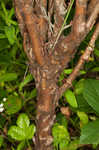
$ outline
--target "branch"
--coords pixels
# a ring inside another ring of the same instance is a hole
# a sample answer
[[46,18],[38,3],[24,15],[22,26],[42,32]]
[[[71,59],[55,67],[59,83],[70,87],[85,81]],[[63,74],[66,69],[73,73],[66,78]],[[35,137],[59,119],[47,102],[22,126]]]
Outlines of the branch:
[[[71,59],[73,59],[74,56],[77,50],[77,48],[82,41],[86,36],[90,30],[90,26],[88,29],[86,26],[86,18],[87,4],[88,0],[76,0],[76,10],[75,15],[73,21],[71,33],[66,37],[65,38],[61,38],[58,43],[57,43],[55,48],[54,53],[51,54],[50,59],[53,65],[55,64],[57,67],[57,73],[59,73],[63,71],[67,66]],[[94,25],[93,23],[92,26]]]
[[[87,33],[86,30],[86,12],[87,4],[87,0],[76,0],[76,10],[75,15],[73,20],[72,29],[70,34],[64,38],[60,38],[60,39],[56,45],[55,47],[54,54],[52,51],[51,56],[50,61],[51,59],[54,63],[56,61],[58,62],[58,66],[60,66],[59,71],[63,71],[64,68],[66,68],[68,63],[74,55],[76,53],[77,47],[85,37]],[[54,61],[53,60],[54,58]]]
[[47,0],[40,0],[41,5],[45,8],[46,11],[47,8]]
[[71,33],[66,37],[58,42],[58,44],[56,44],[56,50],[55,50],[56,52],[58,48],[59,49],[62,51],[66,52],[71,50],[74,51],[74,48],[78,45],[79,45],[82,40],[85,36],[83,35],[86,35],[86,29],[85,31],[86,27],[85,29],[86,25],[86,14],[87,0],[76,0],[76,10],[75,15],[73,21]]
[[29,38],[30,36],[32,46],[33,52],[37,61],[39,65],[43,65],[45,63],[44,59],[45,60],[44,58],[43,49],[42,43],[39,36],[37,28],[37,18],[33,13],[33,6],[30,5],[32,5],[32,1],[30,0],[26,1],[26,0],[23,1],[25,2],[22,2],[22,9],[24,14],[24,18],[25,24],[27,28],[29,34]]
[[90,0],[90,2],[88,6],[87,16],[88,15],[89,16],[93,11],[96,5],[98,4],[99,0]]
[[38,24],[39,32],[41,40],[41,41],[45,43],[46,39],[47,41],[47,36],[48,28],[49,20],[47,14],[47,0],[37,0],[36,4],[36,8],[35,11],[37,16],[39,16],[39,20]]
[[20,1],[14,0],[14,5],[16,16],[18,20],[18,24],[20,29],[21,34],[23,35],[24,31],[26,30],[24,22],[22,15],[22,10],[21,6]]
[[99,14],[99,1],[98,1],[95,7],[94,8],[94,9],[88,19],[87,24],[86,26],[88,30],[91,29],[97,18]]
[[30,41],[29,36],[27,32],[24,32],[23,39],[23,44],[24,50],[31,65],[34,63],[35,59],[34,55],[33,54],[32,46]]
[[50,18],[51,19],[54,9],[54,0],[49,0],[48,3],[48,14]]
[[95,41],[99,35],[99,23],[98,23],[95,30],[93,35],[89,43],[89,45],[86,49],[84,53],[80,58],[77,65],[75,67],[73,71],[67,79],[66,78],[66,83],[63,84],[61,88],[60,86],[59,93],[60,98],[62,95],[66,90],[67,89],[72,86],[72,82],[77,76],[81,68],[83,67],[84,63],[88,61],[90,56],[94,49],[95,43]]
[[[55,46],[57,43],[59,39],[61,34],[62,34],[63,30],[68,18],[70,12],[74,2],[74,0],[72,0],[68,8],[68,11],[66,9],[65,12],[66,14],[66,10],[67,12],[67,13],[65,17],[65,20],[64,18],[63,14],[62,16],[63,12],[61,12],[64,2],[63,4],[64,1],[62,2],[61,7],[61,9],[59,3],[60,4],[58,1],[58,5],[59,5],[58,8],[60,8],[59,10],[55,9],[57,10],[56,13],[56,17],[55,21],[56,19],[55,23],[56,22],[54,26],[54,31],[55,33],[53,34],[56,34],[56,39],[52,48],[52,52],[54,50]],[[56,7],[57,9],[57,4]],[[57,3],[57,0],[56,1]],[[61,13],[58,13],[59,12]],[[58,18],[60,19],[57,19]],[[55,35],[54,36],[55,38]]]
[[[23,44],[25,52],[28,58],[33,65],[34,58],[35,60],[36,57],[37,62],[41,65],[42,64],[44,64],[44,60],[45,60],[43,57],[44,53],[43,48],[43,43],[46,39],[47,30],[48,26],[48,24],[45,18],[43,17],[39,14],[40,16],[39,18],[35,15],[33,13],[34,10],[32,0],[26,1],[14,0],[15,9],[16,11],[16,15],[18,20],[21,33],[23,37]],[[44,4],[45,0],[43,0],[43,2],[42,6]],[[34,57],[33,56],[34,54],[36,56]],[[34,34],[34,38],[33,36]],[[31,40],[29,40],[30,38]],[[32,36],[32,39],[31,38]]]
[[[64,17],[66,13],[67,10],[66,7],[65,1],[63,0],[59,1],[61,0],[55,0],[54,3],[54,7],[55,11],[54,9],[55,13],[54,18],[55,19],[54,28],[54,32],[56,32],[56,34],[59,32],[60,28],[62,25],[64,21]],[[57,31],[58,31],[58,32],[57,33]]]
[[29,36],[26,29],[23,17],[22,14],[23,16],[22,7],[20,1],[19,2],[16,0],[14,0],[14,4],[16,15],[18,20],[18,24],[20,29],[21,34],[23,37],[23,44],[24,50],[31,64],[33,64],[34,59],[33,56],[32,51],[31,53],[32,48],[29,38]]

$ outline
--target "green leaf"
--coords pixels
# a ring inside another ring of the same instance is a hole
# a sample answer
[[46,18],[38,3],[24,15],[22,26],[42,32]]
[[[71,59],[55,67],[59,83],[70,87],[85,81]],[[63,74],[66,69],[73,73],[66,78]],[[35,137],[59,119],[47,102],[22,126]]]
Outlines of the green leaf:
[[60,150],[65,150],[67,146],[67,142],[64,140],[62,140],[59,145]]
[[0,53],[0,65],[5,64],[3,65],[9,66],[7,65],[11,65],[11,58],[9,54],[7,52],[7,55]]
[[30,121],[27,115],[22,113],[23,114],[20,114],[17,120],[17,125],[19,126],[11,126],[8,132],[8,136],[9,135],[14,139],[20,141],[25,140],[32,139],[33,136],[36,130],[35,125],[33,124],[29,126],[30,122]]
[[0,75],[0,82],[5,82],[8,81],[6,82],[16,80],[18,76],[17,75],[16,73],[7,73],[3,75]]
[[31,92],[29,96],[29,99],[33,98],[37,96],[37,89],[35,87]]
[[84,112],[77,111],[77,114],[80,119],[81,123],[84,125],[88,123],[88,115]]
[[4,108],[6,109],[6,113],[9,115],[13,114],[17,112],[21,109],[22,105],[22,100],[17,96],[12,96],[12,95],[8,97],[6,102],[4,104]]
[[86,71],[84,70],[80,70],[80,74],[82,75],[86,74]]
[[97,80],[89,79],[85,81],[84,92],[83,90],[83,95],[85,99],[88,103],[95,111],[99,113],[99,80]]
[[78,95],[82,93],[84,88],[84,83],[85,79],[82,79],[78,81],[75,86],[75,93]]
[[[61,146],[63,146],[65,142],[65,146],[68,145],[69,141],[70,141],[70,138],[68,131],[64,126],[60,125],[58,123],[54,124],[53,128],[52,128],[52,134],[54,138],[54,146],[57,146],[58,144],[61,144]],[[61,143],[62,143],[62,144]]]
[[15,13],[14,8],[11,8],[9,12],[9,14],[8,18],[11,19],[12,19],[12,17],[14,14]]
[[81,129],[80,144],[99,144],[99,118],[98,120],[91,122],[86,125]]
[[15,31],[15,27],[13,26],[5,26],[5,33],[7,37],[10,44],[13,45],[15,42],[16,38]]
[[76,98],[78,106],[79,111],[86,112],[87,113],[94,112],[94,110],[92,110],[91,106],[88,104],[83,95],[84,94],[78,94],[80,95],[76,95]]
[[74,69],[64,69],[64,71],[63,72],[68,75],[68,74],[72,73],[72,70]]
[[28,117],[25,113],[21,113],[23,114],[20,114],[17,120],[17,124],[20,128],[25,129],[28,127],[29,127],[30,121]]
[[96,67],[92,69],[91,72],[99,72],[99,67]]
[[98,50],[99,50],[99,36],[95,42],[95,45]]
[[63,114],[59,113],[58,113],[56,117],[56,119],[58,123],[66,128],[67,128],[68,121],[67,121],[65,116]]
[[67,101],[72,107],[77,108],[78,107],[75,95],[74,94],[71,90],[68,89],[64,94],[65,97]]
[[9,43],[7,39],[0,39],[0,51],[4,50],[5,49],[10,48],[10,47]]
[[[63,73],[67,75],[71,74],[73,70],[74,69],[64,69]],[[80,70],[80,73],[81,75],[86,74],[86,71],[82,70]]]
[[0,148],[3,144],[3,142],[4,140],[2,136],[0,136]]
[[1,114],[0,116],[0,128],[3,129],[6,122],[5,116],[4,118]]
[[6,37],[6,35],[1,33],[0,34],[0,39],[5,39]]
[[32,139],[32,137],[33,137],[36,130],[35,125],[33,124],[31,125],[27,128],[26,135],[26,139]]
[[30,74],[28,74],[25,78],[20,84],[19,89],[20,92],[24,86],[28,83],[33,80],[33,76]]
[[26,144],[25,145],[25,141],[23,141],[17,146],[17,150],[23,150]]
[[94,53],[98,58],[99,56],[99,50],[95,49]]
[[21,141],[26,139],[26,135],[24,129],[21,128],[17,126],[11,126],[9,130],[8,131],[8,135],[9,135],[14,139],[18,141]]
[[8,11],[7,10],[4,2],[1,2],[1,6],[3,10],[3,13],[6,15],[4,16],[8,16]]
[[79,140],[78,139],[74,139],[74,140],[70,142],[68,146],[67,146],[65,150],[77,150],[77,149],[79,146]]
[[15,150],[15,149],[12,145],[11,150]]

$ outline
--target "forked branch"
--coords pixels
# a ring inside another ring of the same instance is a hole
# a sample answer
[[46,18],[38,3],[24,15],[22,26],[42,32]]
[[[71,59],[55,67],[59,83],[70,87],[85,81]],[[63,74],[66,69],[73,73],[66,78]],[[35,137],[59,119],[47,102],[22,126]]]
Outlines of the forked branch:
[[62,95],[65,91],[66,89],[72,86],[72,81],[76,78],[79,73],[80,69],[83,67],[84,63],[88,61],[90,57],[90,56],[94,50],[95,42],[97,38],[99,35],[99,22],[96,26],[96,28],[90,41],[88,46],[83,54],[80,58],[72,73],[70,75],[66,80],[66,81],[59,90],[60,96],[62,96]]

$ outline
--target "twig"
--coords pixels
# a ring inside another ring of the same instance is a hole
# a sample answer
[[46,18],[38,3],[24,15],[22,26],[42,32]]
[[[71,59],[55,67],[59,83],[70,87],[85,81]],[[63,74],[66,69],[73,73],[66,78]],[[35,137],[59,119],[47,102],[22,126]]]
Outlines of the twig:
[[93,11],[88,19],[86,27],[89,29],[90,28],[91,29],[93,25],[94,24],[96,19],[99,14],[99,1],[98,3],[95,7]]
[[95,31],[90,41],[89,45],[86,49],[84,53],[80,58],[72,73],[70,75],[66,80],[66,83],[61,86],[63,87],[60,87],[59,91],[61,97],[64,91],[65,92],[66,89],[70,87],[71,87],[72,83],[72,82],[77,76],[80,70],[86,61],[88,61],[90,56],[94,49],[95,40],[96,40],[99,34],[99,22],[96,27]]

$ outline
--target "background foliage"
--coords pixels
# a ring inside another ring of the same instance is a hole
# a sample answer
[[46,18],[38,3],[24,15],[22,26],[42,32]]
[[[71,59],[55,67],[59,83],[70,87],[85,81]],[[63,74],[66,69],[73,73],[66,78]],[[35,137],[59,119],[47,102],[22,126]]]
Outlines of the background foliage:
[[[5,150],[18,150],[27,149],[31,150],[33,146],[33,137],[36,131],[35,123],[36,105],[36,98],[37,92],[35,86],[35,82],[32,76],[29,72],[29,68],[27,59],[24,53],[22,44],[22,40],[15,15],[14,9],[11,0],[1,0],[0,3],[0,149]],[[95,149],[97,150],[99,147],[99,39],[98,37],[93,54],[90,58],[90,62],[86,63],[78,78],[73,82],[73,87],[67,90],[61,98],[59,106],[56,111],[57,115],[56,122],[53,127],[52,134],[54,138],[53,145],[55,150],[72,150]],[[85,39],[78,48],[78,52],[73,61],[72,60],[67,69],[64,70],[60,77],[59,81],[59,85],[62,85],[62,80],[68,76],[72,71],[79,57],[84,51],[92,35],[94,27]],[[68,17],[67,24],[71,21],[74,13],[74,9],[73,7]],[[69,32],[70,28],[66,30],[63,32],[66,36]]]

